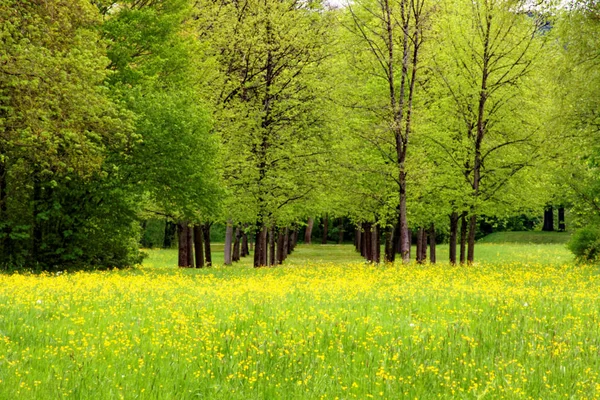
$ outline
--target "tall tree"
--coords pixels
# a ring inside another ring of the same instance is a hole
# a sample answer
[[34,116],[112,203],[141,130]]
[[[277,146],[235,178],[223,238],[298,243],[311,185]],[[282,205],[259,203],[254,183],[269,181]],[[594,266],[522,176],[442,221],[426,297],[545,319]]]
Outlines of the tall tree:
[[[371,129],[361,136],[378,151],[386,164],[393,163],[394,169],[389,171],[389,179],[397,185],[397,222],[400,226],[400,249],[404,263],[409,261],[410,239],[408,235],[407,201],[407,177],[406,162],[412,128],[413,106],[417,84],[422,44],[429,11],[424,0],[359,0],[348,5],[349,22],[345,24],[357,39],[351,44],[358,53],[351,63],[357,70],[369,72],[360,75],[372,85],[376,85],[383,95],[377,100],[371,99],[362,100],[360,105],[370,111],[380,129]],[[388,241],[393,242],[394,227],[390,226],[387,233]]]
[[[467,262],[473,263],[478,214],[482,212],[485,202],[498,197],[506,188],[517,174],[533,164],[540,155],[541,127],[532,117],[535,113],[536,104],[532,102],[532,92],[528,92],[535,80],[531,75],[541,59],[542,50],[547,39],[542,30],[545,25],[544,16],[534,11],[528,12],[526,1],[477,0],[472,2],[446,2],[444,16],[441,20],[439,40],[441,45],[436,56],[437,71],[447,92],[447,96],[439,96],[450,104],[456,119],[441,122],[452,122],[454,126],[445,125],[452,134],[434,140],[442,148],[450,164],[462,172],[465,182],[469,185],[470,196],[465,205],[468,213],[468,225]],[[466,200],[461,195],[458,206]],[[535,98],[543,104],[542,96]]]
[[320,66],[325,56],[326,30],[326,16],[318,2],[244,0],[240,2],[212,1],[198,2],[198,16],[201,26],[201,38],[210,48],[219,72],[209,84],[215,90],[211,97],[216,110],[217,126],[222,141],[226,164],[223,168],[224,182],[244,219],[254,224],[256,243],[255,266],[267,265],[267,228],[285,219],[293,203],[308,199],[315,188],[323,184],[312,171],[319,167],[315,162],[323,152],[323,139],[322,120],[324,116],[320,86],[322,74]]

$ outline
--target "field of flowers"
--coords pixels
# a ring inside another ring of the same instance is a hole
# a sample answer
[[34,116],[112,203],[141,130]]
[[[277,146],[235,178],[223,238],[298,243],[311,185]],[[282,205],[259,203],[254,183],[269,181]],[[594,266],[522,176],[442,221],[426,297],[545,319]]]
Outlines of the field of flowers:
[[194,398],[223,399],[480,398],[600,398],[600,278],[598,267],[514,262],[467,267],[433,266],[368,266],[362,263],[308,265],[256,270],[238,267],[219,267],[197,271],[144,267],[133,271],[32,275],[0,275],[0,399],[56,399],[64,397],[98,399],[175,399]]

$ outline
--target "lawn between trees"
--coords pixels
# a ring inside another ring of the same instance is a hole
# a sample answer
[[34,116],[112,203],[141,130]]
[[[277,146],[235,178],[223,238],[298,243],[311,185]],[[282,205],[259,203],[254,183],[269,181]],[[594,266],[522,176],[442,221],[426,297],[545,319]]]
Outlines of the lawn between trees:
[[566,395],[589,399],[600,395],[599,360],[600,283],[597,266],[576,266],[564,244],[482,243],[478,248],[480,263],[469,266],[418,264],[374,265],[365,263],[350,245],[299,245],[283,267],[257,269],[240,266],[219,266],[220,254],[215,251],[215,268],[175,269],[176,251],[153,249],[143,265],[136,269],[93,272],[0,275],[0,398],[152,398],[271,399],[445,397],[559,398]]

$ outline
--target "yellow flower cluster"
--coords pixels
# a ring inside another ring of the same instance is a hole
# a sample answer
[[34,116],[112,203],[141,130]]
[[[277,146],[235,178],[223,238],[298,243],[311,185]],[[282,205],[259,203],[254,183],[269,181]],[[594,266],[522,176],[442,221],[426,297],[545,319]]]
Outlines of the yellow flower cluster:
[[596,267],[554,266],[532,264],[482,265],[473,267],[429,266],[372,267],[363,264],[321,265],[277,269],[215,268],[201,271],[143,268],[133,271],[34,275],[0,275],[0,399],[83,398],[105,399],[128,398],[176,399],[191,398],[232,399],[470,398],[544,399],[557,398],[590,399],[600,397],[600,276]]

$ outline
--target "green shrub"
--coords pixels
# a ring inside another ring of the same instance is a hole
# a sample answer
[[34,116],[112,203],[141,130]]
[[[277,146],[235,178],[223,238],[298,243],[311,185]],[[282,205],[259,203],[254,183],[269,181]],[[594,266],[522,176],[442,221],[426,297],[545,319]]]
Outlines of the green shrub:
[[599,260],[600,256],[600,226],[596,225],[590,225],[576,231],[569,242],[568,247],[580,262],[594,262]]

